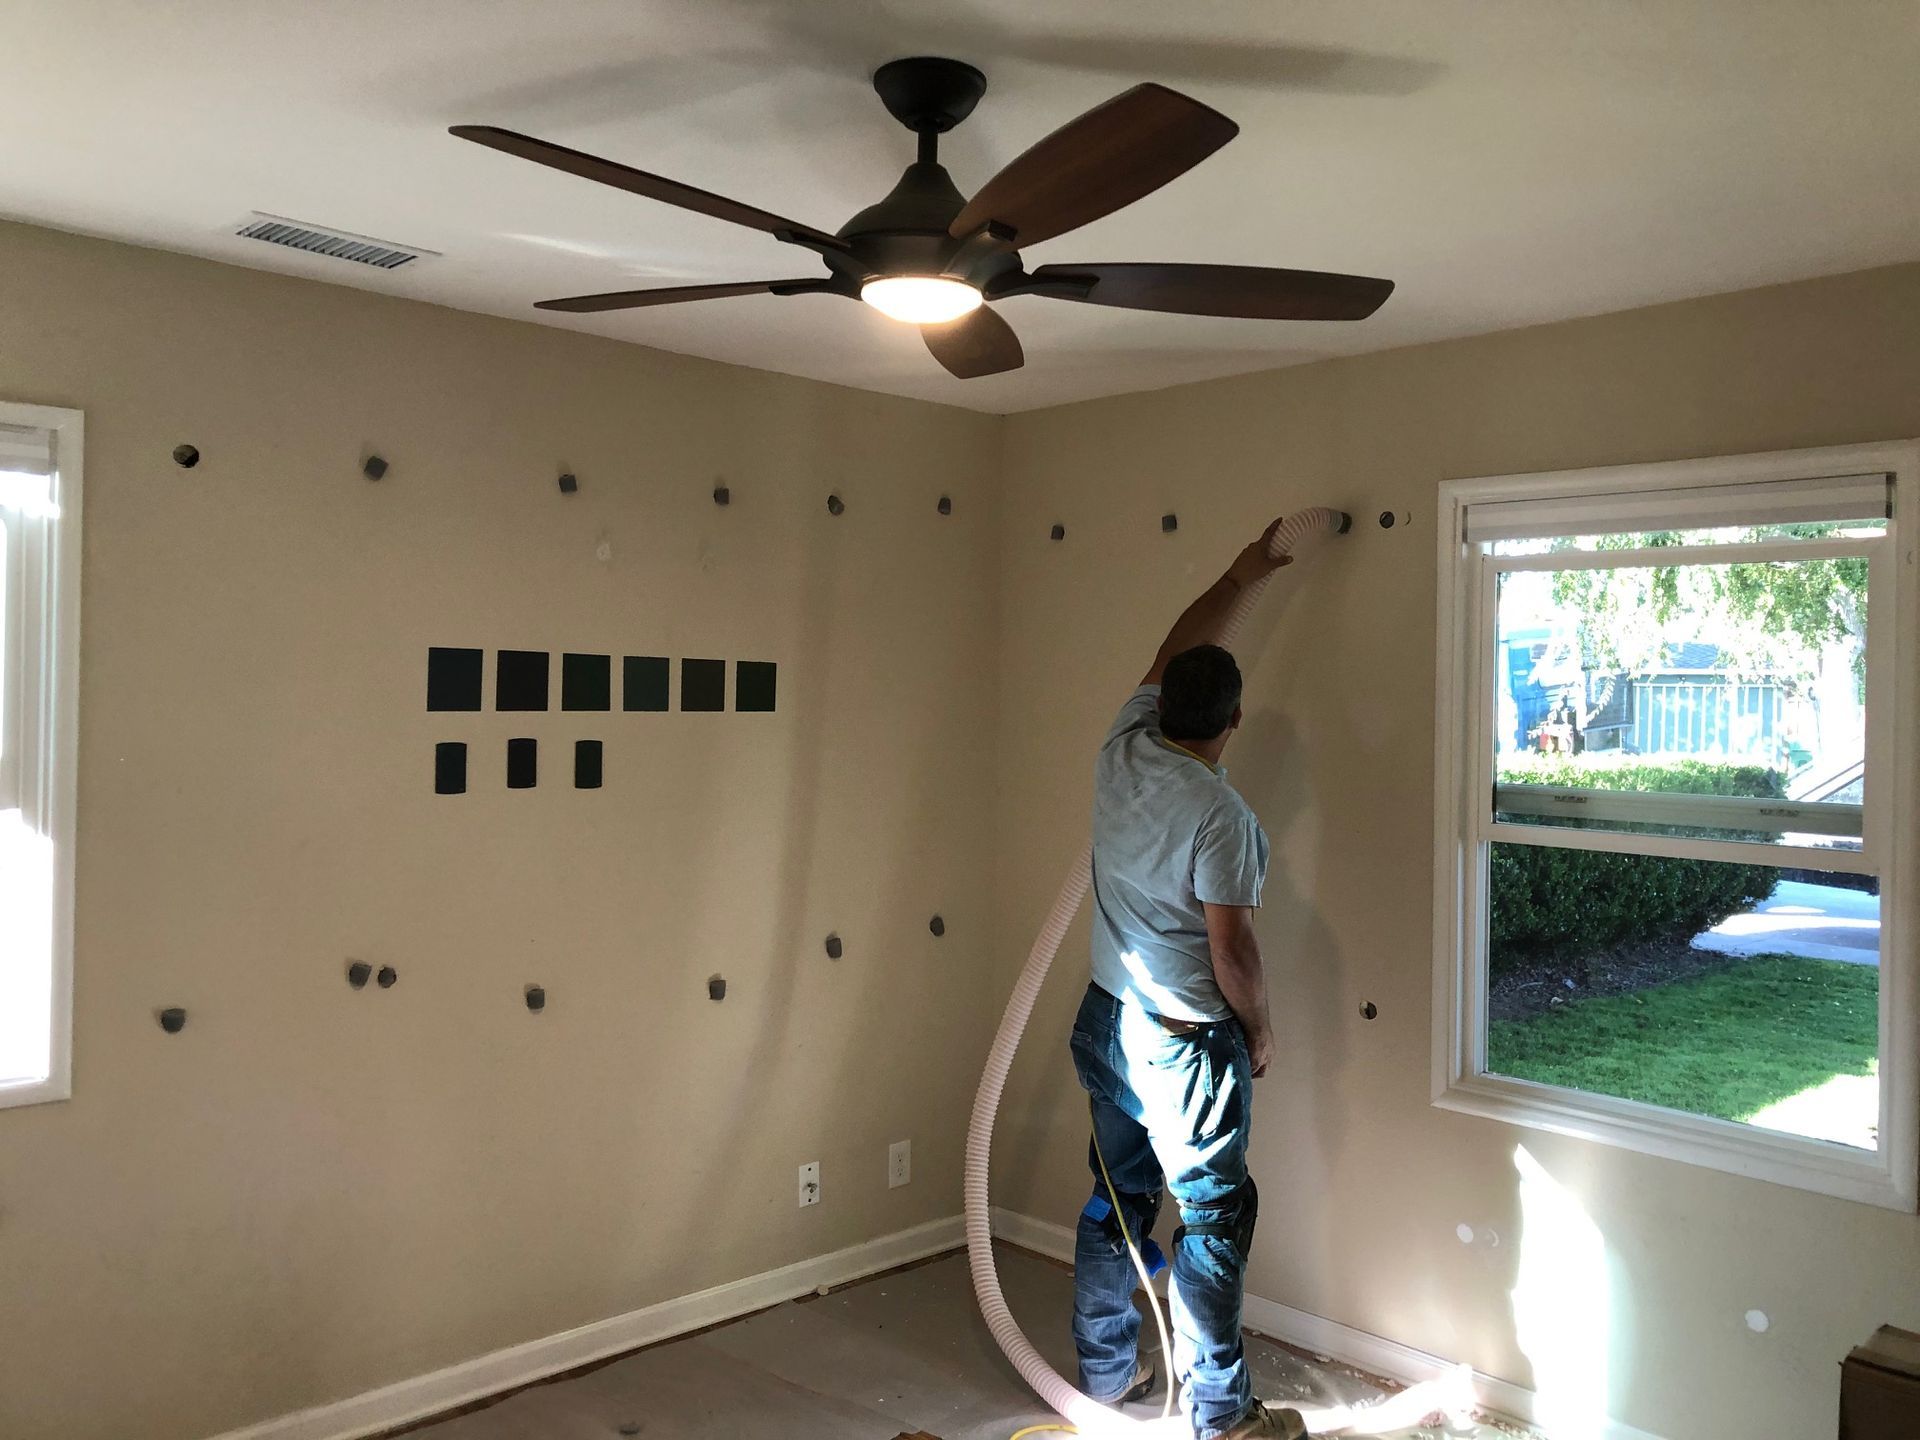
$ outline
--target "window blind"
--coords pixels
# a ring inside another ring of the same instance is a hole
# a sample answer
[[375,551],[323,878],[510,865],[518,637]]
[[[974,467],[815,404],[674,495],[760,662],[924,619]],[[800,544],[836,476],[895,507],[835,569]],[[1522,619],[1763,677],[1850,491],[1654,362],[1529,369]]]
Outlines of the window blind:
[[1464,540],[1475,543],[1610,533],[1833,521],[1881,520],[1891,516],[1892,477],[1883,473],[1715,485],[1679,489],[1566,496],[1473,504],[1466,511]]

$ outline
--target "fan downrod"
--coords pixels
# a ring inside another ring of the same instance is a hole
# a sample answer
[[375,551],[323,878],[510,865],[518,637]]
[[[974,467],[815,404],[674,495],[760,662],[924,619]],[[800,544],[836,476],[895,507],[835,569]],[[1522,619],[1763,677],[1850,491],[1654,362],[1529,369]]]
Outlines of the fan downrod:
[[873,86],[888,110],[904,127],[918,134],[943,134],[967,119],[986,90],[986,78],[979,69],[963,62],[942,57],[910,57],[897,59],[880,67],[872,77]]

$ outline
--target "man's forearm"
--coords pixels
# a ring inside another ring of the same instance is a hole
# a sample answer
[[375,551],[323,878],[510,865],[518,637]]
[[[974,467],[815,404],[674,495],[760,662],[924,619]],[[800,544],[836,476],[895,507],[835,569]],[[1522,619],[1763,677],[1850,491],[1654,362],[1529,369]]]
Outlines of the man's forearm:
[[1257,946],[1237,947],[1231,950],[1213,952],[1213,967],[1216,980],[1224,997],[1245,1031],[1250,1045],[1256,1048],[1271,1033],[1263,961]]
[[1157,684],[1170,658],[1196,646],[1221,643],[1229,616],[1240,593],[1288,561],[1289,557],[1270,558],[1267,549],[1280,522],[1276,519],[1258,539],[1244,548],[1223,575],[1182,611],[1160,647],[1145,682]]
[[1199,645],[1220,643],[1234,601],[1241,591],[1241,584],[1229,569],[1183,611],[1172,627],[1162,647],[1170,656]]

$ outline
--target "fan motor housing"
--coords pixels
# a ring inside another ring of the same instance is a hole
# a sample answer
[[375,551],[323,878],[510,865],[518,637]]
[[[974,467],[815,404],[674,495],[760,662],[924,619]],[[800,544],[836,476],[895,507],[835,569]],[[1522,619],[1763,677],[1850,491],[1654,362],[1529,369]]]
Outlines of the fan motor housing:
[[837,233],[842,238],[893,232],[932,233],[947,239],[949,225],[965,204],[965,199],[944,167],[937,162],[916,162],[905,169],[897,183],[885,198],[855,214]]
[[846,252],[821,252],[838,279],[856,286],[877,276],[942,275],[965,282],[985,291],[993,281],[1020,269],[1018,256],[1004,238],[995,235],[953,239],[948,228],[967,202],[944,167],[936,161],[922,160],[908,166],[888,196],[854,215],[837,233],[849,246]]

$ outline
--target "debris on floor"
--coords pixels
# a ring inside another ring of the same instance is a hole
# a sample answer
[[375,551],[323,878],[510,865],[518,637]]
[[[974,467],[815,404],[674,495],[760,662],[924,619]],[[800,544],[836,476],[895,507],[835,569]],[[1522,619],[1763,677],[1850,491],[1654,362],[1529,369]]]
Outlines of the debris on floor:
[[[489,1404],[409,1431],[410,1440],[604,1440],[614,1435],[687,1440],[1007,1440],[1015,1431],[1053,1419],[1000,1353],[976,1310],[964,1255],[955,1253],[821,1296],[812,1295],[555,1380],[529,1386]],[[1002,1246],[999,1272],[1010,1306],[1041,1352],[1062,1373],[1073,1375],[1071,1273],[1051,1262]],[[1248,1356],[1259,1395],[1282,1403],[1363,1404],[1391,1393],[1379,1381],[1250,1335]],[[1159,1415],[1165,1391],[1158,1387],[1146,1402],[1126,1409],[1144,1420]],[[1449,1432],[1432,1427],[1396,1432],[1396,1440],[1439,1440]],[[1488,1440],[1517,1433],[1483,1424],[1469,1434]]]

